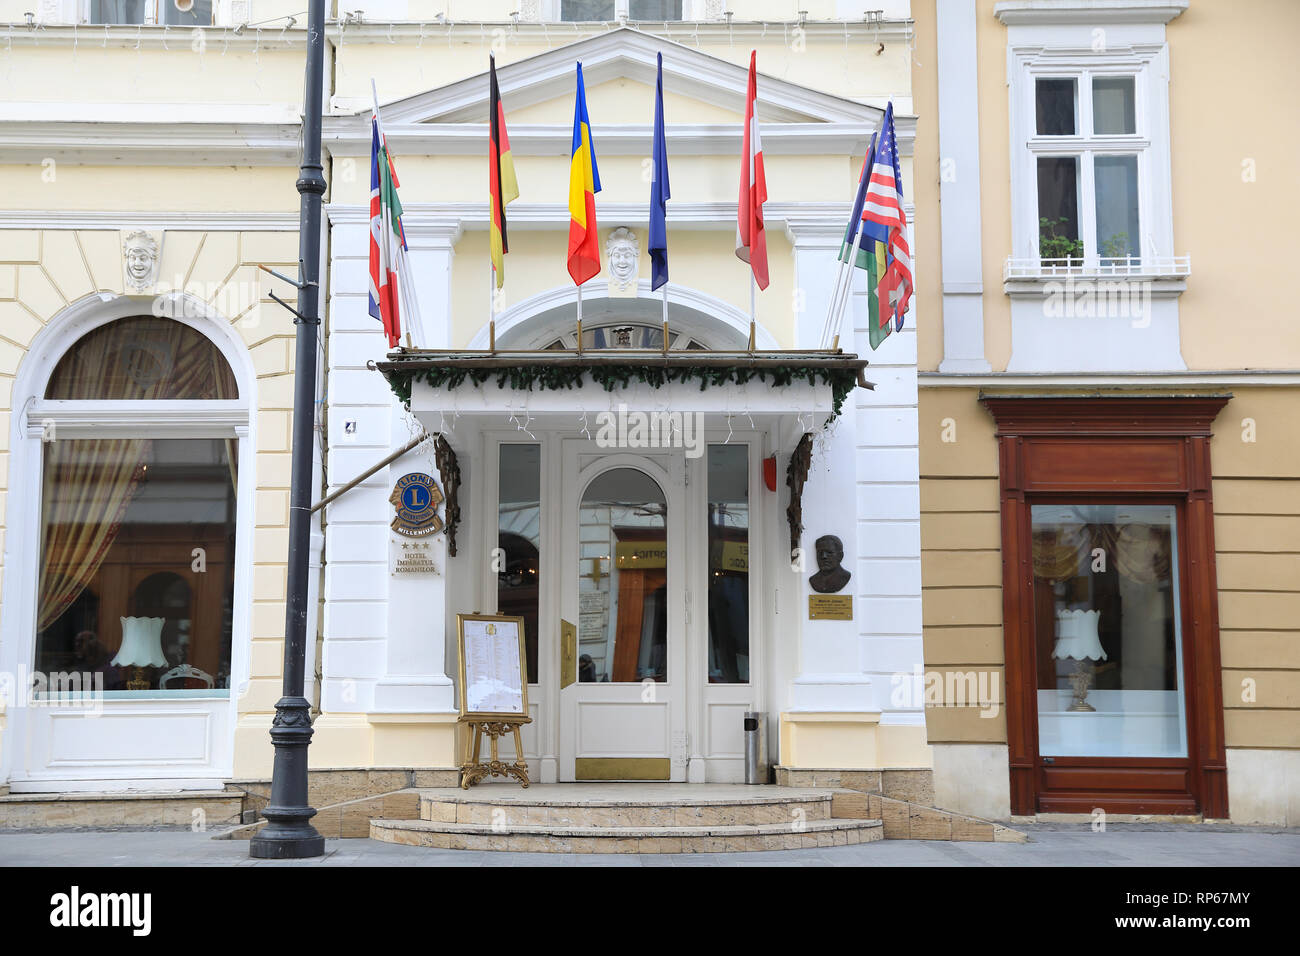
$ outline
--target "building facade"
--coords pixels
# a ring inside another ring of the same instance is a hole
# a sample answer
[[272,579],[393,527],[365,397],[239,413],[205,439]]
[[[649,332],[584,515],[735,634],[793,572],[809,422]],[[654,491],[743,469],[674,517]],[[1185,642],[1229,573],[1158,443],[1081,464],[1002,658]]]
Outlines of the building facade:
[[[1055,812],[1158,813],[1294,825],[1300,793],[1296,407],[1300,343],[1279,310],[1287,249],[1274,219],[1297,189],[1284,175],[1296,126],[1269,107],[1295,74],[1282,46],[1296,15],[1286,3],[1259,3],[1251,15],[1202,0],[882,0],[868,13],[842,2],[385,2],[330,10],[326,35],[324,268],[314,458],[314,511],[307,691],[314,713],[311,767],[321,773],[416,771],[449,782],[461,760],[456,615],[495,612],[525,619],[530,717],[522,742],[533,780],[741,781],[745,712],[760,711],[778,783],[836,783],[851,771],[908,771],[907,799],[990,819]],[[267,780],[283,653],[294,323],[282,307],[296,263],[304,18],[290,2],[42,3],[32,15],[5,0],[0,100],[0,514],[3,554],[0,600],[0,786],[14,793],[208,788]],[[904,329],[870,351],[866,298],[857,275],[839,344],[868,365],[823,350],[841,240],[867,143],[894,102],[917,289]],[[392,352],[368,309],[371,100],[377,94],[396,167],[420,314],[409,350]],[[584,286],[581,337],[565,258],[575,61],[582,61],[602,189],[596,200],[604,272]],[[751,299],[749,268],[733,252],[749,52],[756,50],[771,286]],[[486,151],[489,54],[494,54],[521,196],[510,205],[505,289],[490,292]],[[646,242],[656,58],[662,53],[670,178],[668,295],[652,290]],[[393,529],[403,478],[432,477],[444,529],[412,540]],[[1267,95],[1246,99],[1207,68],[1225,52]],[[848,620],[811,617],[821,584],[852,600]],[[649,349],[695,378],[664,383],[635,370]],[[759,354],[785,371],[737,376]]]
[[[878,352],[860,386],[860,364],[818,352],[850,201],[870,136],[893,101],[910,212],[914,27],[905,1],[866,16],[841,4],[620,3],[391,4],[359,13],[332,9],[327,34],[325,280],[316,429],[317,500],[368,476],[315,513],[308,692],[315,709],[312,769],[453,771],[458,765],[456,614],[495,611],[525,618],[532,719],[523,741],[533,779],[742,780],[744,713],[763,713],[770,763],[789,770],[930,769],[922,703],[890,693],[894,676],[923,666],[915,331],[911,322]],[[293,275],[297,253],[296,172],[305,24],[287,5],[261,1],[174,9],[46,4],[28,26],[16,5],[9,11],[0,254],[5,435],[2,668],[17,678],[0,718],[0,779],[13,793],[211,787],[270,776],[269,727],[281,692],[293,366],[290,286],[259,267]],[[421,322],[411,330],[420,349],[477,351],[518,372],[577,355],[576,291],[565,269],[575,61],[581,60],[602,186],[596,205],[605,271],[584,287],[583,361],[626,367],[620,350],[648,347],[718,380],[559,389],[434,382],[418,351],[394,358],[367,308],[372,80],[396,165]],[[750,50],[757,54],[771,285],[751,304],[749,268],[735,257],[735,201]],[[521,195],[510,207],[506,286],[490,306],[486,172],[489,53],[494,53]],[[651,292],[646,237],[655,65],[662,53],[671,196],[668,293]],[[393,531],[395,486],[411,473],[433,476],[446,529],[414,543]],[[819,547],[852,611],[843,621],[808,618]],[[839,340],[847,353],[866,352],[865,294],[857,287]],[[685,427],[645,442],[619,421],[674,414]],[[730,376],[754,353],[806,376]],[[577,627],[578,679],[561,674],[563,621]],[[74,678],[102,691],[92,708],[67,691]],[[436,436],[367,473],[425,430]]]
[[1297,77],[1278,40],[1297,19],[1290,4],[1223,5],[1183,0],[1119,3],[932,1],[913,5],[918,45],[915,111],[938,122],[918,133],[917,169],[935,170],[938,189],[919,196],[920,249],[930,268],[920,281],[920,457],[926,670],[990,672],[989,699],[946,700],[926,714],[939,804],[991,817],[1042,812],[1143,812],[1295,825],[1300,797],[1300,732],[1295,619],[1300,596],[1297,401],[1300,336],[1285,319],[1286,243],[1276,243],[1276,211],[1297,201],[1295,181],[1264,173],[1285,168],[1295,144],[1297,125],[1270,108],[1271,93],[1245,98],[1207,64],[1234,61],[1251,89],[1278,90]]

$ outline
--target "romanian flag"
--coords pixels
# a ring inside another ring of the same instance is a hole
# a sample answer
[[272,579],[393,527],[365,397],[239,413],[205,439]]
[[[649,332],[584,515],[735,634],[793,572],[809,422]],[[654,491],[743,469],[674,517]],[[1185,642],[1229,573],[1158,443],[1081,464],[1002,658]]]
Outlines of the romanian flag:
[[494,57],[490,55],[489,179],[490,193],[490,236],[491,258],[496,288],[501,289],[504,283],[504,254],[509,253],[505,206],[519,196],[517,181],[509,144],[495,67]]
[[570,171],[569,206],[571,217],[567,258],[568,270],[576,285],[580,285],[599,273],[601,268],[595,211],[595,195],[601,188],[587,110],[581,62],[577,64],[576,95]]

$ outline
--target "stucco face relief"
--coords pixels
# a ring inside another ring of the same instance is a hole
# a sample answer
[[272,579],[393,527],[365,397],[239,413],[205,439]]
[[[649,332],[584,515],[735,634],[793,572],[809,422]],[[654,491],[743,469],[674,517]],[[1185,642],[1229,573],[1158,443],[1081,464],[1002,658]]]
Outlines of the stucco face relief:
[[621,291],[634,287],[638,273],[639,253],[639,246],[636,234],[626,227],[619,227],[611,232],[606,242],[606,252],[611,278],[611,284]]
[[156,283],[159,254],[159,243],[153,236],[143,230],[135,230],[126,235],[123,244],[125,275],[126,284],[130,289],[140,292],[148,291]]

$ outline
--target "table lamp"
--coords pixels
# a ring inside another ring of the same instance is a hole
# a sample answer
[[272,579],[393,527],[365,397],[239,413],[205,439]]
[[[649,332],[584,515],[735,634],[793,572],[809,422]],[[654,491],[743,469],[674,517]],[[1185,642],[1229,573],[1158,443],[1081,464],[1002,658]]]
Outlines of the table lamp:
[[148,690],[150,682],[144,672],[144,668],[165,666],[167,662],[161,646],[161,634],[166,619],[159,617],[121,617],[122,635],[121,646],[111,662],[114,666],[129,666],[135,668],[134,679],[126,682],[129,690]]
[[1076,661],[1075,671],[1069,676],[1074,692],[1074,702],[1066,709],[1070,712],[1092,712],[1096,709],[1087,703],[1088,689],[1092,682],[1095,668],[1094,661],[1107,659],[1107,655],[1100,642],[1098,632],[1099,610],[1064,610],[1057,613],[1057,639],[1052,655],[1056,659],[1072,659]]

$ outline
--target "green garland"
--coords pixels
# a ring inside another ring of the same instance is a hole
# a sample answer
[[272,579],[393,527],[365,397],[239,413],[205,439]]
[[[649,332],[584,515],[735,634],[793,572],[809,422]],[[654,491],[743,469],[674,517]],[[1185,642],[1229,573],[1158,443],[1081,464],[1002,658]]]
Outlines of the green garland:
[[582,388],[587,373],[608,392],[627,387],[634,382],[642,382],[657,388],[674,381],[699,380],[701,392],[712,386],[743,384],[754,378],[779,388],[801,380],[815,386],[819,380],[832,388],[833,402],[831,420],[839,415],[844,401],[857,384],[857,371],[847,368],[823,368],[795,365],[766,367],[728,366],[707,367],[697,366],[665,367],[660,365],[564,366],[538,364],[521,366],[477,367],[472,368],[449,365],[428,366],[408,369],[395,368],[384,371],[394,395],[409,407],[413,384],[422,381],[434,389],[445,385],[455,389],[468,381],[477,387],[494,377],[499,388],[531,391],[536,387],[543,390]]

